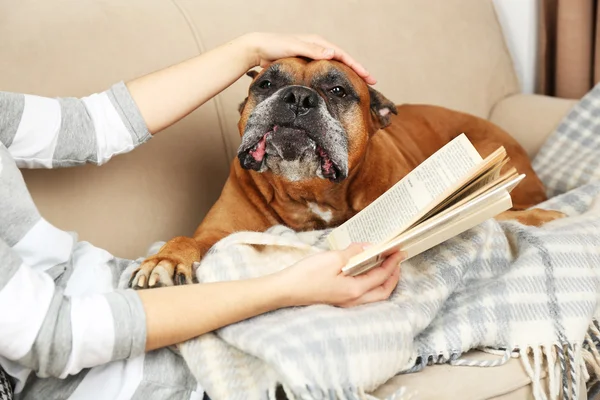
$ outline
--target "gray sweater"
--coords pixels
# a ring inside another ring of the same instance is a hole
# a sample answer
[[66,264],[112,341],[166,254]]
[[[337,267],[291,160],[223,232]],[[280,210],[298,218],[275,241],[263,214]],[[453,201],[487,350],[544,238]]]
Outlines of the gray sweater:
[[139,298],[133,290],[116,290],[119,275],[130,261],[118,259],[86,242],[79,242],[76,235],[56,228],[42,217],[34,204],[18,168],[50,168],[74,166],[86,163],[103,164],[116,155],[130,151],[151,137],[135,103],[124,83],[118,83],[105,92],[79,99],[71,98],[53,99],[30,95],[0,92],[0,308],[0,365],[15,381],[17,398],[137,398],[162,398],[157,390],[141,385],[153,363],[162,365],[162,371],[155,371],[156,375],[165,376],[164,368],[180,372],[179,382],[170,382],[181,395],[175,398],[201,398],[201,390],[186,372],[187,368],[167,350],[144,354],[146,332],[144,311]]

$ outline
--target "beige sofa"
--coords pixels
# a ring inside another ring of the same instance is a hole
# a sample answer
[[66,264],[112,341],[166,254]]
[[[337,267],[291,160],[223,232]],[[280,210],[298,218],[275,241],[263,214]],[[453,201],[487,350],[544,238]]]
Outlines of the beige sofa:
[[[83,2],[76,0],[0,0],[0,90],[32,93],[48,96],[81,96],[106,89],[114,82],[127,80],[191,57],[248,31],[312,32],[321,34],[354,54],[380,81],[376,87],[396,103],[415,102],[442,105],[490,119],[514,135],[533,155],[574,101],[519,94],[519,85],[491,0],[252,0],[201,1],[197,0],[100,0]],[[239,142],[237,127],[237,104],[244,98],[249,80],[244,77],[218,97],[132,153],[120,156],[101,168],[91,166],[66,170],[25,171],[28,185],[43,215],[58,227],[79,232],[80,237],[124,257],[140,257],[151,242],[191,233],[219,194]],[[376,393],[382,396],[389,394],[400,384],[418,392],[417,399],[523,399],[531,397],[530,382],[516,359],[496,369],[435,366],[417,374],[396,377]],[[473,352],[470,356],[481,357],[482,353]]]

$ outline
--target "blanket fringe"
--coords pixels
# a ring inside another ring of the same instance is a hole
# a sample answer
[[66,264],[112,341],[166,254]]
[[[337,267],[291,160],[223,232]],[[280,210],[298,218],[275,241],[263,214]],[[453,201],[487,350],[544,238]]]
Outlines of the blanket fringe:
[[[572,400],[579,400],[579,389],[582,378],[586,379],[585,365],[582,346],[570,344],[555,344],[543,346],[531,346],[519,349],[520,360],[532,383],[533,396],[537,400],[557,399]],[[542,384],[544,369],[547,377],[547,387]]]
[[276,389],[277,388],[273,387],[268,390],[268,400],[276,400]]
[[527,374],[532,382],[532,389],[535,400],[546,400],[547,398],[541,387],[541,378],[539,369],[535,367],[535,361],[538,361],[534,355],[533,365],[529,355],[529,351],[533,348],[522,348],[524,349],[519,349],[519,353],[521,362]]
[[546,362],[548,378],[548,387],[549,391],[550,399],[555,399],[559,398],[560,392],[560,384],[561,376],[560,369],[557,365],[557,355],[552,345],[550,346],[542,346],[542,351],[546,358]]
[[599,350],[600,342],[600,331],[598,328],[598,323],[595,319],[590,325],[583,342],[581,353],[584,364],[587,368],[584,368],[582,372],[584,373],[586,380],[590,386],[600,380],[600,354]]
[[[533,395],[536,400],[578,400],[580,395],[579,391],[582,380],[590,385],[600,380],[600,331],[598,323],[595,319],[590,325],[582,343],[578,344],[567,343],[533,346],[518,348],[513,351],[505,348],[496,350],[488,348],[482,349],[492,354],[503,355],[502,359],[490,360],[465,360],[459,358],[459,353],[447,356],[439,355],[437,359],[432,356],[423,359],[412,368],[415,372],[422,369],[426,365],[448,362],[453,365],[462,366],[492,367],[502,365],[508,361],[511,357],[518,356],[527,374],[531,380]],[[413,393],[408,393],[407,388],[402,387],[385,400],[392,400],[409,399],[413,398]],[[376,398],[359,389],[358,396],[361,400],[370,400]],[[288,400],[296,400],[294,393],[283,384],[283,388]],[[268,400],[276,400],[276,386],[269,390]],[[337,388],[336,394],[341,400],[348,397],[341,388]],[[543,378],[547,378],[547,385],[543,385]]]
[[[449,357],[442,356],[437,360],[432,356],[423,359],[413,367],[412,371],[417,372],[427,365],[447,362],[452,365],[461,366],[486,367],[493,367],[503,365],[512,357],[518,357],[531,381],[533,395],[536,400],[553,400],[557,399],[572,400],[578,400],[580,396],[580,389],[583,382],[589,385],[600,381],[600,326],[595,318],[590,324],[582,344],[569,343],[519,347],[512,351],[506,348],[491,349],[487,348],[479,349],[492,354],[502,355],[502,359],[488,360],[471,360],[461,359],[459,354],[453,354]],[[546,385],[543,384],[543,378],[547,381]]]
[[[598,323],[595,319],[590,325],[582,343],[578,344],[568,343],[525,347],[518,350],[521,362],[532,383],[533,396],[537,400],[555,399],[574,400],[579,400],[581,384],[585,381],[589,386],[594,383],[600,381],[600,331],[598,327]],[[544,369],[548,380],[546,388],[542,383]]]
[[[294,394],[292,392],[286,385],[282,385],[283,390],[286,396],[287,400],[296,400],[296,398]],[[274,394],[273,400],[276,400],[275,391]]]

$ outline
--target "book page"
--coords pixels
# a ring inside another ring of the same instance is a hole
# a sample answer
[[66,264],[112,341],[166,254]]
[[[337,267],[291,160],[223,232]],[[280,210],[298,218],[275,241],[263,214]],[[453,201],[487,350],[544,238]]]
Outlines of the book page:
[[485,207],[490,200],[499,196],[509,195],[514,187],[525,178],[524,174],[519,175],[513,175],[492,184],[485,188],[481,188],[482,192],[478,194],[473,194],[439,213],[430,219],[415,227],[407,231],[391,241],[404,240],[412,240],[419,237],[428,235],[439,228],[440,224],[444,224],[448,221],[452,221],[458,217],[466,216],[478,207]]
[[450,239],[509,209],[513,205],[509,194],[505,191],[492,197],[482,205],[471,207],[462,214],[466,215],[458,215],[448,221],[441,222],[432,231],[429,235],[417,235],[414,237],[400,237],[388,243],[385,247],[379,254],[363,259],[359,259],[353,260],[342,270],[344,274],[354,276],[364,273],[373,268],[380,265],[385,259],[389,255],[396,251],[401,250],[407,253],[407,260]]
[[452,194],[447,196],[443,201],[430,211],[420,220],[422,220],[439,211],[439,209],[446,207],[448,203],[453,201],[467,191],[473,190],[484,185],[488,182],[492,180],[498,175],[493,172],[497,171],[499,172],[502,167],[508,160],[504,147],[500,147],[494,152],[486,158],[476,171],[471,174],[471,178],[463,183],[463,185],[455,190]]
[[463,181],[483,160],[466,135],[462,134],[447,144],[418,166],[371,204],[352,218],[333,231],[328,238],[329,244],[332,249],[338,249],[343,248],[353,242],[365,242],[376,243],[387,239],[410,226],[420,216],[424,214],[441,201],[450,189]]
[[[441,210],[434,216],[431,218],[435,218],[449,212],[456,208],[461,206],[466,203],[472,201],[478,197],[484,195],[488,192],[495,190],[497,187],[502,186],[510,193],[512,190],[525,176],[524,174],[518,175],[516,168],[511,169],[496,179],[491,181],[484,186],[479,186],[476,190],[465,193],[450,204],[445,208]],[[516,182],[511,186],[506,186],[506,181]]]
[[[526,175],[522,174],[505,180],[500,184],[496,185],[482,194],[468,202],[463,201],[420,225],[415,227],[389,242],[371,247],[351,259],[342,271],[347,274],[355,274],[364,272],[380,263],[390,252],[400,249],[408,252],[411,257],[469,229],[486,220],[494,217],[500,213],[509,209],[512,205],[510,193],[516,185],[524,179]],[[420,242],[419,247],[409,248],[410,244]],[[498,199],[503,199],[500,203]],[[416,253],[415,249],[420,249]]]
[[511,168],[511,169],[496,179],[481,187],[474,191],[470,191],[461,196],[434,215],[429,216],[429,218],[421,220],[417,223],[412,225],[407,231],[414,231],[418,226],[420,230],[422,225],[428,226],[432,220],[434,221],[440,218],[444,218],[445,215],[462,206],[466,203],[474,201],[479,201],[478,198],[488,196],[489,192],[497,191],[500,186],[509,193],[525,177],[524,173],[519,176],[515,168]]
[[[500,173],[501,170],[509,160],[509,158],[505,158],[502,162],[496,164],[490,169],[485,172],[471,182],[438,205],[413,225],[413,226],[425,220],[467,197],[474,193],[480,193],[482,188],[490,189],[493,182],[497,183],[501,180]],[[511,171],[515,170],[516,175],[516,170],[512,167]]]

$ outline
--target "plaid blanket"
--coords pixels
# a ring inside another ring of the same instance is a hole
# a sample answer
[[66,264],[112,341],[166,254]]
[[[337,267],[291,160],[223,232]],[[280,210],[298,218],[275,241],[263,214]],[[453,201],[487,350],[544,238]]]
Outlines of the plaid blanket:
[[8,377],[4,370],[0,367],[0,400],[12,400],[13,398],[13,389]]
[[[505,353],[504,361],[512,356],[519,357],[532,380],[535,399],[556,398],[577,399],[580,381],[600,374],[600,355],[596,346],[600,341],[596,319],[599,315],[600,271],[600,115],[600,87],[596,87],[574,108],[541,150],[534,165],[554,197],[540,207],[562,211],[569,216],[538,228],[524,226],[512,221],[501,222],[490,220],[402,264],[401,281],[388,301],[346,309],[322,305],[283,309],[231,325],[182,344],[179,350],[200,383],[213,399],[275,399],[277,390],[284,391],[289,399],[368,399],[372,391],[396,374],[414,372],[434,363],[447,363],[480,367],[493,366],[499,362],[467,362],[459,358],[463,353],[476,348]],[[254,277],[279,270],[310,254],[324,250],[325,231],[298,233],[277,225],[265,233],[241,232],[230,236],[215,245],[196,271],[201,283]],[[541,385],[542,370],[548,374],[548,386]],[[401,391],[393,398],[398,399],[411,394]],[[252,244],[268,245],[259,252]]]

